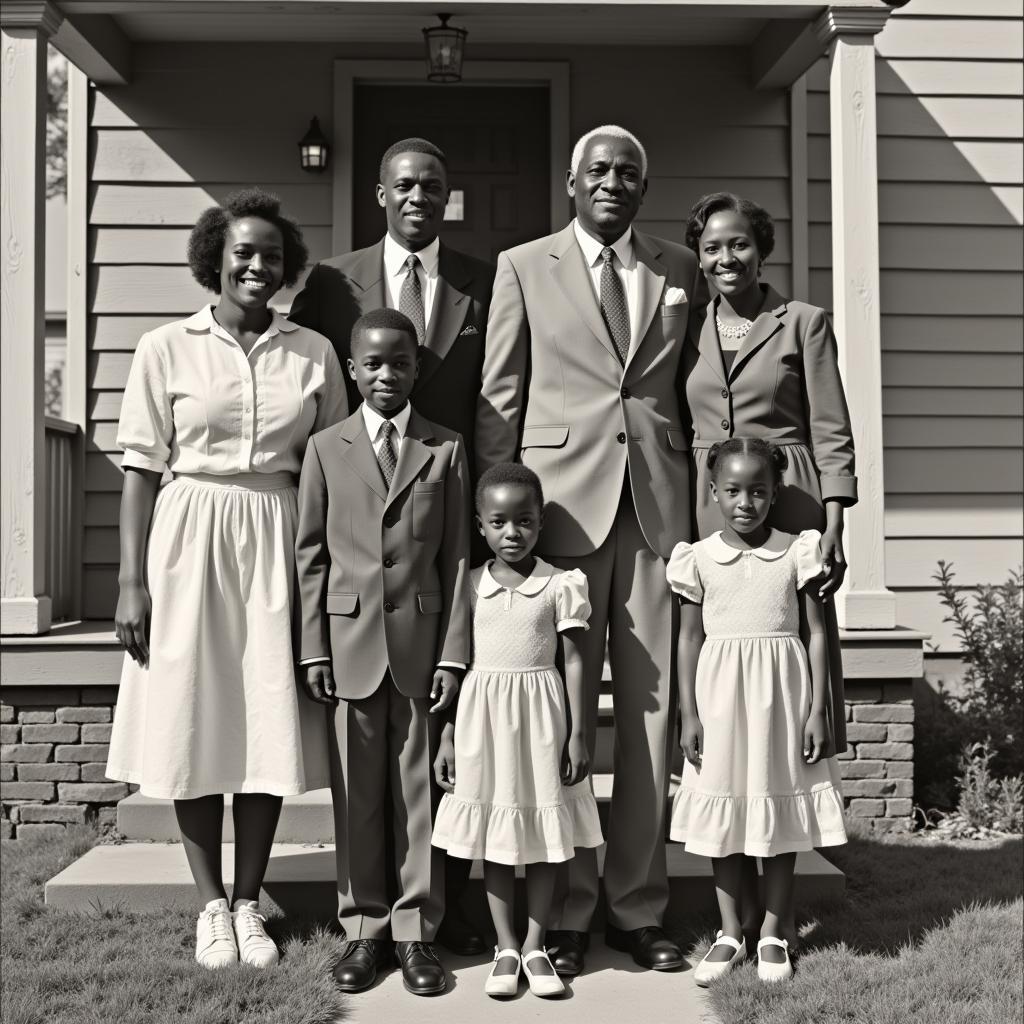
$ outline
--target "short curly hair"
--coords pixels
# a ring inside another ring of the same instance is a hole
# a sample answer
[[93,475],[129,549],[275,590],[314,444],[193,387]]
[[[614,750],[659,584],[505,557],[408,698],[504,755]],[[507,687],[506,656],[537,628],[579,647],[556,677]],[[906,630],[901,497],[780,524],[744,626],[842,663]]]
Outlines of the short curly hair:
[[696,202],[689,213],[685,233],[685,244],[695,253],[699,254],[699,242],[708,221],[714,214],[724,211],[735,212],[745,217],[750,224],[761,261],[766,260],[774,249],[775,237],[774,221],[770,214],[757,203],[728,192],[716,192],[704,196]]
[[248,217],[260,218],[274,224],[281,232],[283,240],[283,287],[289,287],[295,284],[307,264],[308,252],[298,225],[280,213],[280,200],[276,195],[255,187],[236,191],[226,196],[220,206],[211,207],[204,211],[193,228],[188,241],[187,256],[192,275],[203,288],[218,294],[221,290],[221,268],[228,225],[237,220]]
[[489,488],[512,484],[524,485],[534,490],[540,511],[544,509],[544,497],[541,482],[536,473],[519,463],[499,463],[488,468],[480,477],[475,491],[475,506],[478,512],[483,504],[485,493]]
[[383,184],[390,162],[397,156],[404,153],[419,153],[431,156],[438,160],[447,174],[448,170],[448,162],[445,153],[437,146],[428,140],[417,137],[411,137],[394,142],[383,154],[379,168],[379,182]]
[[377,329],[389,329],[401,332],[409,337],[415,354],[419,356],[419,348],[416,329],[410,318],[398,310],[388,307],[382,307],[363,314],[354,324],[350,336],[350,352],[353,356],[367,332]]

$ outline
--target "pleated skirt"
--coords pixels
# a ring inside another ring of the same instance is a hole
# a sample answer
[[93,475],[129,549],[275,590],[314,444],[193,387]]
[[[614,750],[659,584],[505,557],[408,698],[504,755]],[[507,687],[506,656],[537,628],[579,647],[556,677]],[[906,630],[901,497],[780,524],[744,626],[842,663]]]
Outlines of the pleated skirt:
[[511,865],[570,860],[576,848],[598,847],[603,841],[597,807],[589,777],[570,788],[561,784],[562,754],[566,738],[564,683],[554,667],[527,670],[470,670],[461,686],[455,732],[456,781],[454,794],[445,793],[437,812],[432,842],[454,856]]
[[298,691],[292,645],[292,602],[294,587],[294,542],[297,519],[296,487],[290,473],[180,476],[159,491],[150,532],[146,566],[152,605],[149,666],[144,669],[125,656],[112,732],[107,776],[139,785],[142,794],[159,798],[188,799],[215,794],[260,792],[285,797],[328,785],[325,712]]

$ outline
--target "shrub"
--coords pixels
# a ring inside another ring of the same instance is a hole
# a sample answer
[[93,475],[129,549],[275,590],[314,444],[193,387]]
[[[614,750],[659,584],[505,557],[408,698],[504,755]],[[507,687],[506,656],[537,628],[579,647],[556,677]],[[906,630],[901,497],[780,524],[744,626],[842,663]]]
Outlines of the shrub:
[[1011,570],[1005,583],[998,586],[981,586],[976,594],[969,596],[955,587],[953,565],[939,561],[939,571],[934,578],[939,582],[939,597],[948,612],[944,620],[954,624],[966,667],[961,695],[945,699],[962,718],[971,742],[990,737],[995,776],[1014,776],[1024,773],[1024,615],[1022,611],[1023,582],[1021,569]]

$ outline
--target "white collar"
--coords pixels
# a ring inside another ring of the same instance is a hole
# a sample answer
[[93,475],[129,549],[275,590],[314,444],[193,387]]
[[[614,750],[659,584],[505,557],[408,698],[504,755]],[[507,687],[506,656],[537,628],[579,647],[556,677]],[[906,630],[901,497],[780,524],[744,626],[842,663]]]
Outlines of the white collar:
[[[386,419],[364,401],[360,406],[368,436],[372,444],[377,440],[381,427]],[[399,441],[403,440],[406,435],[411,414],[411,404],[407,401],[405,407],[390,420],[395,429]]]
[[[573,224],[574,232],[588,266],[592,267],[602,260],[602,252],[605,247],[604,243],[587,233],[580,224],[578,219],[574,219]],[[632,232],[631,225],[611,246],[623,268],[632,269],[635,264],[635,257]]]
[[[213,314],[213,305],[206,304],[194,314],[183,321],[183,326],[189,331],[213,333],[226,338],[230,338],[230,334],[217,322]],[[289,333],[298,329],[300,325],[287,320],[276,309],[269,307],[272,317],[270,325],[260,338],[271,338],[279,332]]]
[[529,577],[525,578],[516,588],[507,588],[495,580],[490,570],[493,563],[493,558],[482,566],[480,581],[477,590],[482,597],[491,597],[499,593],[511,591],[527,596],[534,596],[542,592],[550,580],[561,571],[536,556],[534,568]]
[[436,275],[439,257],[439,239],[435,238],[430,244],[416,253],[412,253],[395,241],[389,233],[384,236],[384,244],[383,257],[386,276],[391,277],[404,276],[406,272],[405,267],[405,262],[410,255],[416,255],[419,259],[427,276],[432,277]]
[[732,547],[725,542],[720,531],[713,534],[700,543],[713,560],[721,564],[729,564],[745,553],[753,554],[765,561],[777,560],[788,551],[793,539],[792,535],[773,529],[765,542],[760,548],[743,550]]

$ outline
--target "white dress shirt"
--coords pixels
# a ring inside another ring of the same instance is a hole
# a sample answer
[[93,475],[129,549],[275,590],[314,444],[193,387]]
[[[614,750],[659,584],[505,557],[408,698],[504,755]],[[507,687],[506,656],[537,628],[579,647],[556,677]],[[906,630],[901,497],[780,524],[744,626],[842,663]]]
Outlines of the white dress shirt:
[[[368,436],[375,455],[378,456],[384,440],[382,428],[387,420],[364,401],[360,407]],[[403,409],[389,419],[395,430],[391,433],[391,443],[397,459],[400,455],[402,442],[407,431],[411,413],[411,405],[407,402]],[[463,663],[439,661],[436,667],[464,670],[467,666]],[[304,665],[330,662],[325,658],[303,659],[299,664]]]
[[[375,455],[378,457],[384,440],[382,429],[386,419],[364,401],[360,407],[369,439]],[[407,401],[405,407],[389,419],[394,428],[391,437],[391,444],[397,460],[400,454],[402,441],[407,431],[411,412],[411,406]]]
[[124,393],[116,442],[123,451],[122,466],[161,472],[226,475],[245,473],[299,472],[309,434],[341,421],[347,414],[347,398],[340,363],[329,341],[317,332],[288,321],[275,310],[269,327],[247,353],[215,319],[209,304],[189,318],[160,326],[142,336],[136,348]]
[[[630,352],[638,342],[638,283],[636,267],[637,263],[632,238],[632,226],[610,245],[614,252],[613,267],[623,285],[630,319]],[[600,307],[600,281],[604,261],[601,254],[606,244],[590,235],[583,229],[578,220],[573,220],[573,226],[575,235],[587,265],[595,295]]]
[[385,236],[383,254],[387,304],[389,308],[399,309],[400,295],[407,273],[405,262],[411,254],[417,256],[419,263],[416,270],[420,283],[424,309],[424,328],[429,328],[438,275],[439,251],[439,242],[437,238],[423,249],[416,253],[411,253],[394,240],[389,232]]

